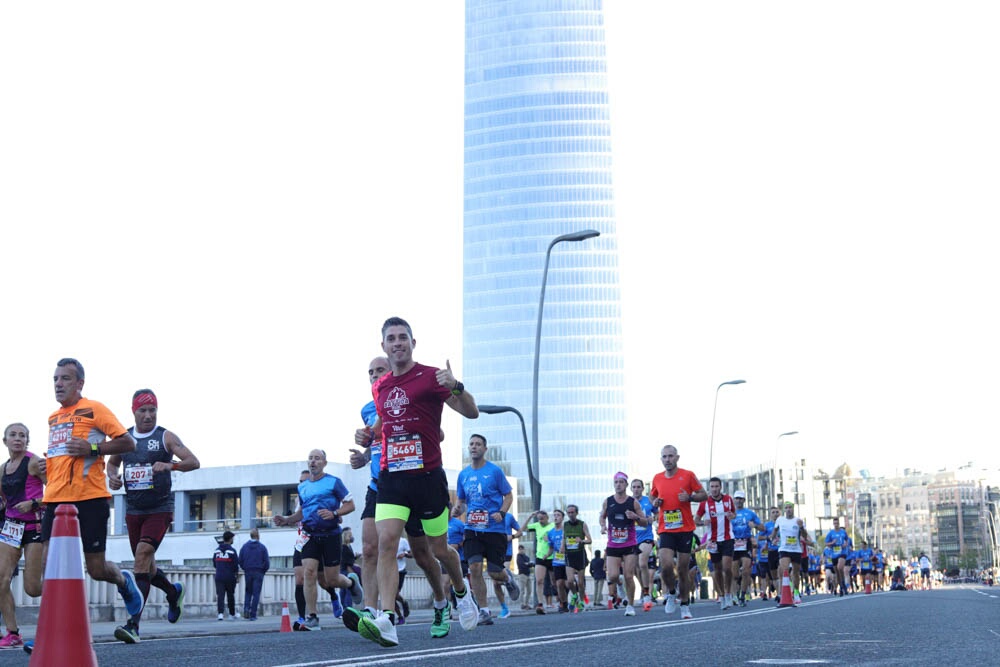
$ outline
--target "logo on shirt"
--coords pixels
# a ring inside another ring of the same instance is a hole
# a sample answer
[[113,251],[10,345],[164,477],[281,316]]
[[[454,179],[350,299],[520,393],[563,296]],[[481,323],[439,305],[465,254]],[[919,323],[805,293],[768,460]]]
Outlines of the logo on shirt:
[[154,440],[150,439],[147,444],[147,451],[158,451],[160,448],[160,443],[158,440]]
[[398,387],[394,387],[389,393],[383,405],[386,412],[393,417],[400,417],[405,413],[406,407],[410,402],[404,390]]

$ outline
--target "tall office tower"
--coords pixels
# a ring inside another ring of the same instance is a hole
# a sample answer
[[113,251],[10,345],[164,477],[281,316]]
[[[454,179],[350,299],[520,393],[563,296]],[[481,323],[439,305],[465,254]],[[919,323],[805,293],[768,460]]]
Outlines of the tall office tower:
[[[539,469],[543,508],[577,503],[597,542],[603,542],[596,520],[603,500],[613,492],[612,475],[619,469],[630,473],[624,402],[624,372],[617,242],[613,208],[611,135],[602,0],[466,0],[463,377],[479,403],[511,406],[523,413],[531,440],[534,346],[546,251],[553,238],[591,228],[601,237],[557,244],[552,250],[541,331],[539,386]],[[474,431],[489,439],[489,457],[519,479],[521,519],[530,501],[525,449],[520,423],[514,414],[496,414],[465,424],[463,446]]]

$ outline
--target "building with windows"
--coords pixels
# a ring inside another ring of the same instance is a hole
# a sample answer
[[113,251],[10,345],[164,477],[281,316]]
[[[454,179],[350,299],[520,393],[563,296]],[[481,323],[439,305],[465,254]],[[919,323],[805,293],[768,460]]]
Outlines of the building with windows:
[[[598,0],[467,0],[465,78],[463,372],[480,403],[515,407],[523,414],[531,434],[535,337],[546,252],[551,241],[560,235],[591,229],[601,232],[599,238],[557,244],[552,250],[541,328],[538,383],[539,476],[544,507],[579,504],[583,518],[594,527],[601,503],[612,491],[611,476],[629,460],[626,430],[618,250],[611,176],[611,137],[602,2]],[[524,441],[520,423],[513,414],[485,415],[464,430],[465,441],[475,429],[488,436],[491,455],[511,475],[528,480]],[[522,508],[531,500],[522,494]]]

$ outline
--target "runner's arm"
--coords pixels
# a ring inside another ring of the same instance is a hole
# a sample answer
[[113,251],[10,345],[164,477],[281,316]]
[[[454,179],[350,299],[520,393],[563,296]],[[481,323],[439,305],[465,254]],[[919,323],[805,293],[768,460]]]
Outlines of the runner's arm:
[[166,469],[178,470],[183,472],[192,471],[200,468],[200,463],[196,456],[186,447],[177,435],[168,430],[165,435],[165,444],[167,451],[180,460],[174,463],[164,463],[158,462],[153,466],[154,472],[158,472],[157,466],[162,466],[161,470]]

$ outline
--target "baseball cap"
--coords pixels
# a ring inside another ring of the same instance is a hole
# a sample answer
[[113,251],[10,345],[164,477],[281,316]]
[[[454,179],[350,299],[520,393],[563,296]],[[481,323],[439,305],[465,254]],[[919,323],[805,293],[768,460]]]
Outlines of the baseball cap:
[[746,499],[746,493],[741,490],[737,490],[733,495],[734,499],[738,498],[742,499]]

